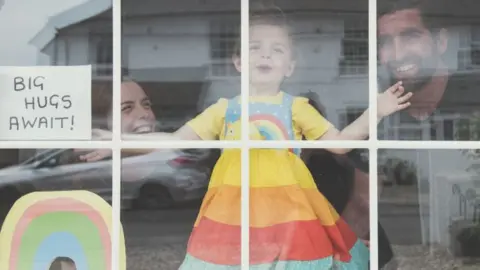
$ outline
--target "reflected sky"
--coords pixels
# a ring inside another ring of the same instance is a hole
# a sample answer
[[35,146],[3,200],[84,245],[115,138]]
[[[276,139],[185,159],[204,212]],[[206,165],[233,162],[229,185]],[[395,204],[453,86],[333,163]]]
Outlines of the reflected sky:
[[[27,43],[44,27],[48,20],[48,18],[79,4],[90,0],[0,0],[0,39],[0,65],[7,66],[15,66],[36,65],[38,62],[38,57],[37,48]],[[3,7],[1,3],[4,2]]]

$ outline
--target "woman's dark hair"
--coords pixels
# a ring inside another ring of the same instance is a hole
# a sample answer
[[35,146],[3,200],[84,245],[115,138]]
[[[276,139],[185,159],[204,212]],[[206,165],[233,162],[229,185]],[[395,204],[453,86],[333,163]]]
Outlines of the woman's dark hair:
[[112,112],[112,103],[113,95],[112,88],[112,83],[111,79],[106,81],[94,81],[92,84],[92,124],[94,128],[108,129],[108,117]]
[[[97,128],[110,130],[108,117],[112,114],[113,110],[112,106],[113,98],[113,86],[111,80],[107,80],[103,81],[94,81],[92,84],[92,128]],[[122,77],[122,83],[129,82],[137,83],[136,81],[128,77]]]
[[54,259],[54,260],[50,266],[49,270],[62,270],[62,263],[66,263],[70,264],[75,265],[75,263],[71,258],[67,257],[58,257]]

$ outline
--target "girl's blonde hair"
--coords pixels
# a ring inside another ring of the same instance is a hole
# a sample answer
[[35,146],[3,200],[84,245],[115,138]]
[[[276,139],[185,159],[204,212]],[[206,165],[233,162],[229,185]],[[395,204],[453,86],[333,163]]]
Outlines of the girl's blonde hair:
[[[263,25],[275,26],[284,29],[289,37],[293,46],[293,40],[291,35],[292,31],[285,14],[280,8],[274,5],[266,5],[262,3],[251,6],[250,11],[250,26]],[[241,47],[241,41],[239,36],[235,41],[234,56],[240,57]]]

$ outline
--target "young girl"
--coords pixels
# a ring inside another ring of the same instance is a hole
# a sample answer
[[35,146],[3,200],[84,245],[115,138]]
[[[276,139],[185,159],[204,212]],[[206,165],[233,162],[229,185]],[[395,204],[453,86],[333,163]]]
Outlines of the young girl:
[[[368,269],[369,254],[368,249],[355,235],[316,187],[309,171],[299,157],[300,149],[255,149],[250,151],[250,269],[330,269],[336,265],[340,269]],[[293,54],[293,42],[284,18],[272,14],[251,18],[250,39],[250,127],[252,139],[275,140],[301,140],[302,136],[309,140],[361,140],[368,137],[369,124],[368,110],[353,123],[341,131],[337,130],[310,105],[307,99],[292,96],[280,90],[282,82],[293,73],[295,66]],[[226,148],[218,161],[212,174],[208,191],[204,199],[188,244],[187,255],[179,269],[185,270],[216,269],[240,269],[240,203],[241,197],[240,182],[240,150]],[[221,99],[183,127],[172,134],[158,133],[136,135],[124,134],[123,139],[182,140],[200,139],[205,140],[235,140],[240,138],[240,103],[238,97],[230,100]],[[385,116],[409,106],[410,93],[404,95],[400,82],[378,96],[378,121]],[[240,55],[232,57],[237,70],[241,69]],[[347,153],[349,149],[327,149],[335,154]],[[110,134],[97,130],[95,134],[108,139]]]

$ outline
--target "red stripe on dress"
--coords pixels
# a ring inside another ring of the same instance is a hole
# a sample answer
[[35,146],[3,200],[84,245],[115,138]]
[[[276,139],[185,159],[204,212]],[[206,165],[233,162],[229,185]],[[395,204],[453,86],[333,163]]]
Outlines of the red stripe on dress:
[[[250,228],[250,264],[270,263],[276,261],[297,260],[302,261],[317,260],[331,256],[334,252],[339,255],[342,261],[349,261],[351,257],[349,251],[358,239],[345,222],[340,219],[335,226],[322,226],[318,220],[304,221],[294,221],[264,228]],[[187,250],[190,255],[207,262],[223,265],[239,265],[241,253],[240,242],[240,226],[222,224],[204,217],[191,234]]]

